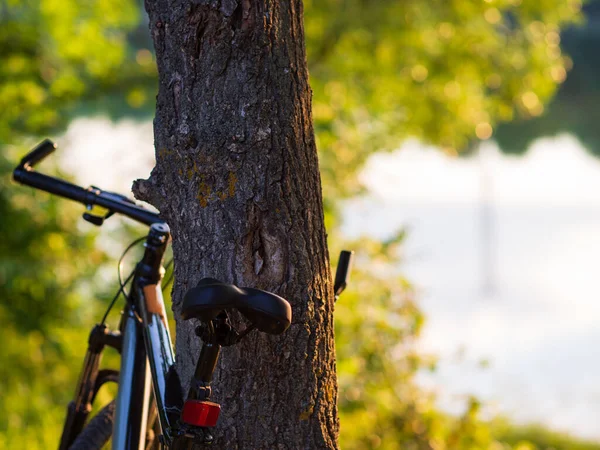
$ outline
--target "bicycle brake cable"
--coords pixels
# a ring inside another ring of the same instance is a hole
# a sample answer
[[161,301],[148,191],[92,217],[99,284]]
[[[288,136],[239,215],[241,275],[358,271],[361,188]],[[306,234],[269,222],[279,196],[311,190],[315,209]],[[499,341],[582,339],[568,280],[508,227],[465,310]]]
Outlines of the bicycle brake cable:
[[121,293],[126,297],[127,299],[128,295],[124,289],[126,284],[132,279],[135,273],[135,270],[130,273],[130,274],[124,282],[120,284],[120,288],[118,290],[116,294],[111,301],[104,315],[100,324],[103,325],[105,322],[116,301]]
[[[136,245],[147,238],[144,236],[133,241],[124,251],[119,259],[118,264],[118,275],[119,283],[123,289],[127,282],[124,283],[122,277],[123,261],[128,252]],[[129,295],[126,290],[123,290],[125,297],[128,297]]]
[[123,282],[123,275],[122,271],[123,267],[123,261],[128,252],[136,245],[145,239],[145,237],[140,237],[132,242],[123,252],[118,261],[118,272],[119,288],[117,292],[111,301],[102,319],[101,324],[104,324],[108,316],[120,294],[122,293],[126,299],[129,297],[129,294],[125,288],[127,284],[133,277],[135,273],[134,269],[127,278]]
[[[130,296],[125,287],[131,280],[135,273],[134,269],[127,278],[123,282],[123,261],[128,252],[137,244],[146,239],[145,235],[133,241],[124,251],[118,261],[118,269],[119,289],[111,301],[102,319],[101,324],[104,324],[108,316],[120,294],[123,294],[126,299]],[[162,290],[164,291],[169,284],[173,281],[174,276],[174,272],[171,272],[163,285]],[[167,271],[173,263],[173,258],[166,264],[165,268]]]

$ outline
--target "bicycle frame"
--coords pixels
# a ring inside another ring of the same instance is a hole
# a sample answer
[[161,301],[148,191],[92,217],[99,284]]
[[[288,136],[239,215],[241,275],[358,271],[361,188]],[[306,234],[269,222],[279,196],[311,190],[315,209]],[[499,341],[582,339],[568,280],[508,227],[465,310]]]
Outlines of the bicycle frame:
[[146,248],[144,256],[136,268],[129,300],[122,314],[119,333],[109,333],[104,325],[95,327],[90,336],[90,343],[74,401],[70,404],[59,450],[68,449],[83,427],[98,389],[107,381],[116,381],[114,372],[110,370],[110,380],[98,368],[102,351],[106,344],[121,351],[121,363],[118,378],[118,390],[112,444],[114,450],[137,450],[145,448],[147,421],[150,400],[151,386],[156,404],[161,431],[161,442],[166,445],[172,445],[175,439],[184,437],[173,435],[172,419],[180,414],[183,403],[180,386],[174,370],[175,360],[160,283],[163,273],[162,262],[169,235],[168,227],[164,224],[153,224],[145,244]]
[[[87,351],[74,399],[69,405],[59,450],[67,450],[83,429],[98,391],[106,382],[117,382],[119,386],[116,403],[115,425],[113,432],[113,449],[124,450],[141,449],[145,440],[151,385],[161,430],[160,440],[163,446],[178,447],[180,442],[185,444],[192,440],[208,443],[213,439],[207,429],[216,426],[221,406],[210,401],[210,381],[219,353],[220,343],[205,343],[199,358],[192,384],[185,403],[180,382],[174,367],[175,361],[160,284],[164,271],[162,261],[170,235],[169,228],[157,213],[148,210],[122,195],[93,187],[85,188],[35,171],[34,167],[57,149],[56,145],[46,138],[24,157],[13,172],[13,179],[18,182],[83,204],[89,209],[98,204],[109,212],[100,217],[84,212],[83,218],[96,226],[101,224],[116,212],[151,227],[145,245],[146,249],[143,257],[136,267],[131,291],[117,332],[110,332],[104,324],[96,325],[90,334]],[[121,371],[99,369],[102,353],[106,345],[121,352]],[[217,322],[229,328],[226,315]]]
[[[158,285],[135,289],[135,297],[142,317],[137,316],[133,308],[129,307],[123,313],[124,323],[122,327],[123,341],[119,382],[112,447],[114,449],[133,449],[144,448],[146,432],[151,380],[158,413],[158,417],[165,443],[172,441],[170,421],[167,412],[167,378],[175,363],[169,331],[163,315],[149,312],[146,304],[164,305],[161,291]],[[144,291],[153,291],[147,296]]]
[[[162,435],[166,443],[170,443],[172,438],[171,433],[172,429],[167,412],[167,381],[169,374],[174,372],[175,361],[160,282],[164,272],[162,261],[170,235],[166,224],[156,224],[152,226],[145,244],[146,250],[142,261],[138,264],[133,282],[132,301],[125,316],[125,336],[130,342],[128,347],[123,347],[128,351],[134,351],[134,357],[122,353],[122,369],[127,369],[126,376],[131,377],[123,384],[119,384],[119,402],[117,403],[115,432],[113,438],[113,449],[123,449],[138,448],[125,445],[129,440],[127,436],[136,435],[145,438],[145,419],[147,415],[148,395],[146,388],[149,370],[151,378],[154,396],[157,406]],[[134,420],[130,417],[132,405],[140,405],[139,411],[133,411],[137,414]],[[139,358],[140,351],[144,353],[144,360],[136,367],[135,363]],[[125,427],[126,433],[116,433],[118,427]],[[123,366],[131,365],[134,360],[132,370]],[[168,405],[181,408],[182,405]],[[148,365],[144,364],[147,357]]]

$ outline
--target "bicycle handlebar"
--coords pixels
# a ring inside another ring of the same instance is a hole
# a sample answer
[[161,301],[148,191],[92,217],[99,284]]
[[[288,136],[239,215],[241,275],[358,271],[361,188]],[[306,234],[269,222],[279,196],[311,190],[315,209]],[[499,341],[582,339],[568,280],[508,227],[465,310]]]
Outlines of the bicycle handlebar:
[[20,166],[28,168],[32,168],[42,160],[48,156],[55,151],[57,147],[55,143],[48,139],[46,139],[39,144],[31,151],[21,159]]
[[84,188],[63,180],[34,171],[33,167],[56,150],[57,146],[51,140],[47,139],[38,145],[21,160],[19,165],[13,172],[13,180],[19,183],[79,202],[87,206],[97,205],[107,209],[111,212],[121,214],[146,225],[150,225],[164,221],[160,219],[158,214],[137,205],[122,195],[104,191],[96,187]]

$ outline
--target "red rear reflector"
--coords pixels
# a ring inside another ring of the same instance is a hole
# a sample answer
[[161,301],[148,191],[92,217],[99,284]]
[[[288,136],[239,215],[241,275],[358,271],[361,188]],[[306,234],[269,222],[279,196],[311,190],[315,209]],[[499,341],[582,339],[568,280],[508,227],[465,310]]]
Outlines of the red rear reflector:
[[214,402],[194,400],[187,400],[184,405],[181,417],[183,422],[190,425],[205,427],[214,427],[217,423],[220,412],[220,405]]

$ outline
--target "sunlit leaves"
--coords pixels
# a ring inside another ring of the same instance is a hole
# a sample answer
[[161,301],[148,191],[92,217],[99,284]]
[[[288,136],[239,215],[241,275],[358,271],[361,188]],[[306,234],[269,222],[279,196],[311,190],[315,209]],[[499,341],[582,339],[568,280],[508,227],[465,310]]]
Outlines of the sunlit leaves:
[[[500,126],[495,137],[505,152],[522,153],[526,151],[534,140],[538,138],[566,133],[572,134],[579,139],[586,149],[596,156],[600,155],[600,135],[596,122],[600,92],[598,80],[599,66],[596,56],[600,38],[596,30],[596,23],[600,14],[599,1],[587,2],[585,11],[587,16],[583,25],[558,34],[537,23],[529,32],[537,35],[555,49],[559,40],[563,54],[569,54],[564,60],[564,65],[551,65],[546,72],[546,78],[563,83],[558,93],[551,103],[543,107],[544,113],[526,121],[518,121]],[[528,97],[521,98],[522,108],[527,108]],[[539,110],[537,105],[532,106]]]
[[343,166],[347,174],[355,172],[372,151],[396,148],[403,139],[414,137],[452,151],[465,149],[472,140],[490,138],[497,122],[511,120],[515,117],[536,117],[544,111],[544,105],[555,91],[557,83],[564,81],[568,62],[560,51],[560,28],[579,19],[580,3],[555,0],[528,2],[502,0],[486,1],[391,1],[365,2],[358,0],[305,1],[307,50],[314,96],[314,120],[318,138],[325,189],[338,195],[355,194],[359,187],[355,182],[341,183],[335,173]]
[[93,88],[105,84],[110,85],[127,57],[127,32],[138,23],[140,12],[134,0],[94,0],[82,2],[77,0],[24,0],[8,2],[0,10],[0,52],[3,62],[0,72],[0,142],[6,142],[13,136],[25,133],[40,133],[62,124],[78,99],[85,94],[94,95]]
[[[0,350],[0,448],[51,448],[56,446],[60,436],[60,428],[67,402],[72,394],[77,375],[77,361],[84,355],[87,333],[83,324],[89,324],[91,315],[98,312],[97,296],[88,295],[90,279],[105,260],[104,254],[94,247],[94,236],[77,234],[78,207],[74,205],[46,194],[5,182],[0,185],[0,233],[3,237],[0,243],[0,340],[3,344]],[[6,182],[18,156],[25,149],[6,147],[0,155],[0,175]]]

